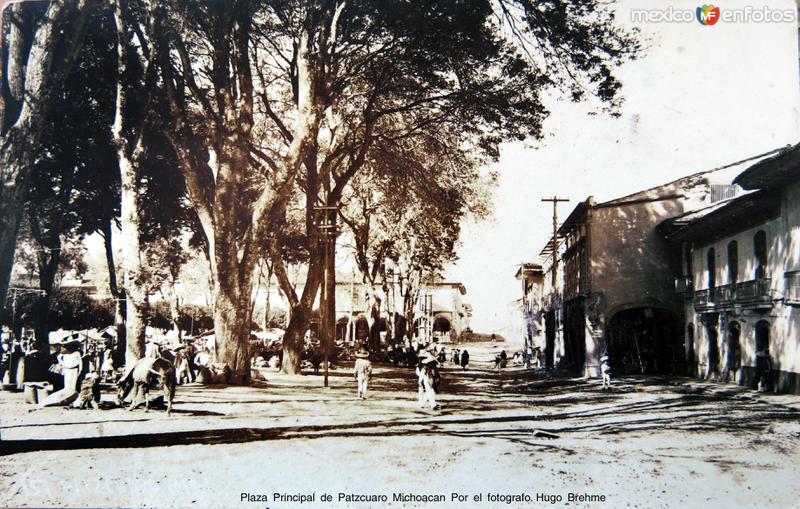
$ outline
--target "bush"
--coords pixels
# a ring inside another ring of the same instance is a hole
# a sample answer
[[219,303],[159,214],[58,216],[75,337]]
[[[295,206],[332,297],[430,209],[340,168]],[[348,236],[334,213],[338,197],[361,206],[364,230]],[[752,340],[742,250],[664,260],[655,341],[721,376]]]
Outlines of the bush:
[[213,312],[208,306],[187,305],[180,308],[180,326],[182,330],[186,331],[190,334],[197,334],[206,330],[213,329],[214,325]]
[[[54,290],[51,295],[48,316],[48,324],[51,331],[62,328],[76,330],[81,329],[98,328],[113,324],[115,303],[113,299],[93,299],[85,290],[76,288],[63,288]],[[41,297],[35,294],[18,295],[16,306],[16,320],[12,318],[12,304],[8,302],[2,316],[2,322],[11,325],[13,321],[19,326],[32,326],[36,310],[35,308]]]

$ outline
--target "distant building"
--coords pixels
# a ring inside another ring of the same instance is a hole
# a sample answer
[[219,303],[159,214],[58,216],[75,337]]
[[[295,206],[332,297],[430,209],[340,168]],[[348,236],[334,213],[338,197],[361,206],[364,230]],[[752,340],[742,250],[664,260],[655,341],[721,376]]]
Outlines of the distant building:
[[[394,336],[403,333],[396,328],[413,327],[414,335],[429,337],[440,342],[458,341],[469,327],[469,321],[472,315],[472,307],[463,300],[466,290],[463,284],[458,282],[441,282],[421,286],[413,324],[401,324],[399,320],[395,320]],[[389,333],[387,323],[391,322],[387,309],[401,310],[403,305],[398,284],[388,285],[389,290],[385,292],[379,283],[375,288],[375,293],[389,302],[382,302],[380,310],[374,312],[369,308],[370,302],[367,285],[359,281],[347,280],[338,280],[336,286],[336,303],[337,341],[365,341],[370,335],[371,326],[377,327],[383,342]]]
[[544,287],[544,273],[541,265],[534,263],[523,263],[518,270],[514,278],[522,282],[522,290],[521,309],[525,325],[525,348],[532,348],[536,346],[544,347],[542,336],[542,302]]
[[[800,357],[797,352],[800,341],[800,193],[800,146],[795,146],[745,169],[734,181],[750,193],[666,221],[659,229],[673,244],[677,264],[675,289],[683,298],[683,351],[689,373],[716,380],[730,381],[756,388],[760,380],[767,388],[783,392],[800,393]],[[768,376],[762,377],[764,368],[770,368]]]

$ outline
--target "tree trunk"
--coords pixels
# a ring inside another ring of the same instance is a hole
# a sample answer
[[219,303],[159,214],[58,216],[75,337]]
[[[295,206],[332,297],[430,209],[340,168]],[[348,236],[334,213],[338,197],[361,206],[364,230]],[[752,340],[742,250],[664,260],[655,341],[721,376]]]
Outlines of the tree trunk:
[[250,284],[246,281],[240,288],[223,273],[217,278],[214,290],[215,304],[214,314],[215,334],[215,355],[216,361],[227,365],[231,371],[231,376],[228,382],[236,384],[247,384],[250,380],[250,353],[249,349],[250,323],[249,301],[252,289]]
[[301,365],[302,355],[304,348],[304,341],[305,333],[308,328],[310,315],[309,309],[298,303],[298,305],[292,307],[291,318],[284,335],[283,344],[283,358],[281,372],[290,375],[297,375],[301,374]]
[[[21,143],[10,146],[0,146],[0,169],[3,173],[3,184],[0,190],[0,307],[4,307],[9,286],[15,253],[16,241],[21,221],[23,206],[28,187],[30,161],[22,149]],[[7,179],[5,175],[15,175],[16,178]]]
[[409,288],[404,295],[404,309],[405,315],[404,317],[406,325],[406,336],[409,341],[413,339],[415,331],[414,316],[414,310],[415,300],[411,288]]
[[300,364],[304,348],[305,333],[308,329],[312,312],[313,304],[320,289],[322,277],[322,261],[319,253],[313,254],[309,266],[305,284],[301,298],[297,299],[287,275],[282,261],[277,255],[273,245],[272,257],[273,261],[273,269],[283,292],[290,301],[291,309],[290,318],[284,335],[282,372],[291,375],[301,375]]
[[126,342],[125,365],[130,366],[145,355],[145,336],[146,324],[149,307],[146,298],[142,300],[131,298],[131,294],[129,291],[126,309]]
[[[36,337],[34,347],[37,350],[49,354],[49,325],[48,321],[49,307],[53,290],[56,271],[57,271],[60,259],[60,252],[57,247],[50,251],[44,251],[39,254],[39,288],[45,293],[37,299],[35,323],[34,327]],[[45,248],[41,244],[40,247]]]
[[273,272],[273,264],[266,260],[267,270],[266,295],[265,297],[264,320],[264,330],[271,328],[270,312],[271,314],[271,284]]
[[125,361],[127,349],[127,328],[126,317],[127,313],[126,298],[125,290],[117,292],[117,297],[115,297],[115,320],[114,324],[116,329],[117,339],[115,348],[112,354],[114,367],[120,367],[125,365]]
[[112,358],[114,367],[118,367],[123,366],[125,362],[126,342],[126,319],[125,292],[119,288],[117,281],[116,267],[114,262],[113,243],[112,239],[113,231],[111,217],[103,222],[101,234],[103,236],[107,267],[109,278],[109,289],[111,294],[115,301],[115,311],[114,324],[117,336],[116,343],[112,351]]
[[122,255],[122,266],[126,299],[126,365],[130,365],[137,360],[143,357],[145,350],[145,337],[148,308],[148,293],[143,283],[140,234],[141,230],[141,221],[138,200],[138,166],[134,160],[126,155],[124,148],[119,148],[118,157],[121,176],[121,196],[120,219],[121,231],[119,237]]
[[[118,2],[114,4],[114,15],[117,39],[117,63],[118,71],[115,102],[115,114],[111,132],[116,151],[120,174],[120,233],[119,238],[122,254],[123,286],[126,297],[126,365],[130,365],[144,356],[146,324],[149,309],[148,292],[144,282],[141,237],[142,225],[139,200],[139,189],[140,161],[144,151],[142,133],[146,116],[144,110],[139,112],[138,122],[131,122],[129,116],[133,116],[129,110],[129,94],[137,91],[146,96],[153,92],[146,82],[138,90],[132,89],[124,84],[129,56],[129,30],[125,22],[122,5]],[[140,58],[140,62],[149,69],[149,64]],[[148,100],[145,99],[143,108],[147,108]],[[132,137],[128,131],[134,132]]]

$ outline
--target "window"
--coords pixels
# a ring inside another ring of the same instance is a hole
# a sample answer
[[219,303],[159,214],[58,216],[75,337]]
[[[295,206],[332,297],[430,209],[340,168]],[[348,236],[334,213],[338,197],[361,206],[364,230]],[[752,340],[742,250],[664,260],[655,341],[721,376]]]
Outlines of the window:
[[766,277],[767,257],[767,243],[766,234],[763,230],[759,230],[753,237],[754,252],[756,260],[755,277],[757,279],[761,279]]
[[684,275],[689,276],[693,276],[693,263],[692,259],[693,253],[691,244],[687,243],[684,243],[684,251],[685,271]]
[[708,288],[713,289],[716,285],[716,260],[714,247],[708,250],[707,257],[708,283]]
[[728,284],[734,284],[738,282],[738,246],[737,241],[731,241],[728,245],[727,249],[728,253]]

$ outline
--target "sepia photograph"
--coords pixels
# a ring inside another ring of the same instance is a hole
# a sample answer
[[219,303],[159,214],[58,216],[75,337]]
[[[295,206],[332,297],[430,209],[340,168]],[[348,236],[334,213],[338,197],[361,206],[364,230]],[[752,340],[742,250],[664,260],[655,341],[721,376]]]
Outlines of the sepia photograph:
[[500,508],[798,508],[800,501],[800,0],[364,0],[0,0],[0,508],[487,509]]

